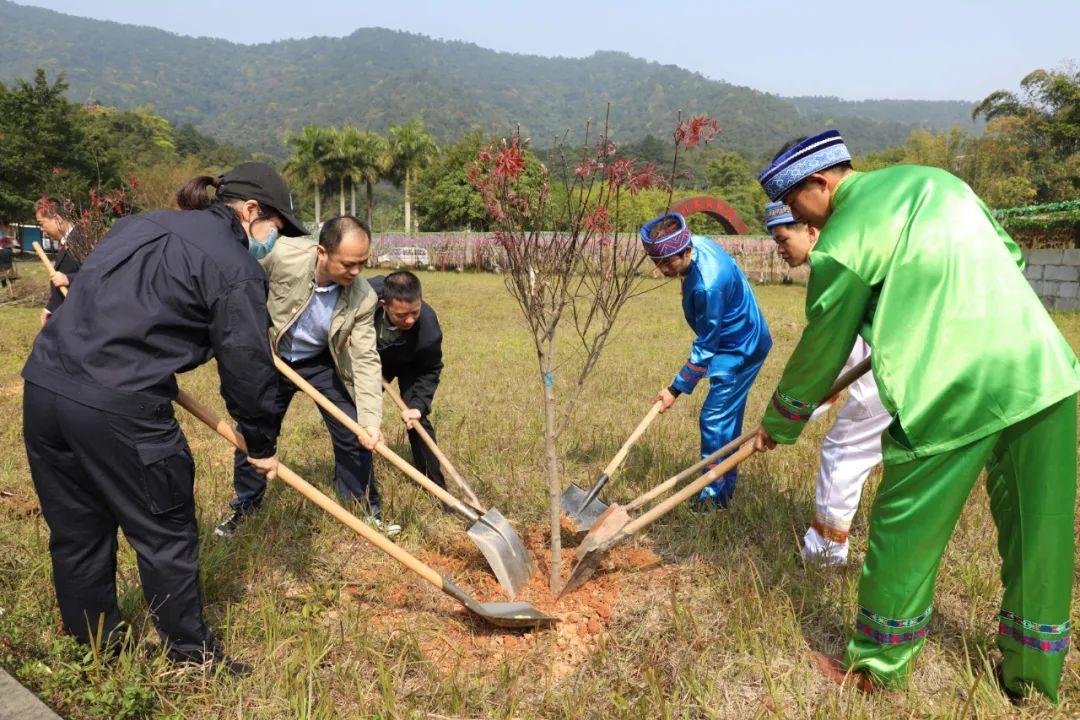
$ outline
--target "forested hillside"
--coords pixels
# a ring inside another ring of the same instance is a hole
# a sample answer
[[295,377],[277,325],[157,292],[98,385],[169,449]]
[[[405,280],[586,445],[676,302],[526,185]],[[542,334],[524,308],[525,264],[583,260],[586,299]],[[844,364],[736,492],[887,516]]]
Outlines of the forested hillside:
[[[901,144],[915,127],[943,129],[955,122],[970,124],[970,104],[957,102],[864,101],[856,103],[818,98],[789,99],[705,78],[700,74],[611,52],[599,52],[587,58],[548,58],[497,52],[466,43],[437,41],[423,36],[376,28],[360,29],[343,38],[310,38],[250,46],[212,39],[181,36],[155,29],[80,18],[0,0],[0,82],[32,77],[39,66],[52,77],[64,73],[73,102],[96,101],[125,110],[153,103],[158,113],[177,126],[188,123],[211,136],[284,158],[284,138],[307,124],[350,124],[382,132],[391,124],[418,114],[442,144],[475,127],[504,134],[519,123],[540,147],[569,128],[578,130],[587,117],[601,117],[610,101],[615,135],[629,141],[668,134],[677,109],[719,118],[723,127],[719,145],[759,158],[789,138],[832,123],[842,131],[856,152],[867,152]],[[341,18],[343,25],[361,25],[363,16]]]

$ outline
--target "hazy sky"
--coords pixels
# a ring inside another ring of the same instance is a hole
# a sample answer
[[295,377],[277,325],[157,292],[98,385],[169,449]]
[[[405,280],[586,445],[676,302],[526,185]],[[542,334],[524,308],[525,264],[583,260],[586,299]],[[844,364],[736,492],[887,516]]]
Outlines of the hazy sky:
[[35,5],[77,15],[157,27],[181,34],[218,37],[245,44],[318,35],[343,36],[360,27],[385,27],[473,43],[497,50],[544,55],[587,56],[598,50],[616,50],[701,72],[705,76],[784,95],[835,95],[846,98],[980,99],[997,88],[1013,88],[1032,69],[1080,61],[1080,0],[904,0],[886,3],[849,0],[749,2],[662,2],[575,0],[486,1],[354,0],[46,0],[21,0],[22,4]]

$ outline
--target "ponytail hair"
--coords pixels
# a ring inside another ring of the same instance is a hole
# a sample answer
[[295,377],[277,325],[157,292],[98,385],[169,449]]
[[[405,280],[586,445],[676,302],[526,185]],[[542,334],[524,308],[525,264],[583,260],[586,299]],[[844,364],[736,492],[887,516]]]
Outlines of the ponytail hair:
[[177,195],[177,202],[180,209],[185,210],[203,210],[208,208],[213,204],[220,201],[216,195],[212,198],[208,191],[211,186],[216,190],[220,187],[221,177],[203,175],[192,178],[180,189]]

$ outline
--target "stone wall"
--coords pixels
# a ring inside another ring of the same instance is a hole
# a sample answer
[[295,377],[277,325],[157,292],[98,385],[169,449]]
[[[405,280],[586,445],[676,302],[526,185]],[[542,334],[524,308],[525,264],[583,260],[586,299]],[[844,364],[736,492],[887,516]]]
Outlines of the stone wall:
[[1036,293],[1049,309],[1064,310],[1080,310],[1080,248],[1066,250],[1025,250],[1026,263],[1025,274]]

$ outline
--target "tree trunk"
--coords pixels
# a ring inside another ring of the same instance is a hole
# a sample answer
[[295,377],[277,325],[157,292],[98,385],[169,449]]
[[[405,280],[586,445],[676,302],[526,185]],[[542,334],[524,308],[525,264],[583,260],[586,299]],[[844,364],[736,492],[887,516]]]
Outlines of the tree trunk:
[[373,210],[373,184],[369,181],[365,181],[366,185],[366,219],[369,229],[370,227],[374,233],[372,222]]
[[404,186],[404,201],[405,205],[404,209],[405,215],[405,228],[406,234],[411,233],[411,215],[410,192],[410,170],[407,165],[405,169]]
[[314,186],[315,214],[315,221],[316,225],[321,224],[321,193],[319,183],[315,183]]
[[544,390],[545,424],[544,438],[549,490],[551,532],[550,537],[551,560],[549,586],[552,592],[560,592],[562,583],[561,576],[561,510],[560,499],[561,491],[558,468],[558,458],[555,433],[556,429],[555,416],[555,395],[553,386],[554,344],[552,336],[548,352],[541,352],[540,362]]
[[343,174],[339,179],[339,215],[345,215],[346,211],[345,196],[345,178]]
[[350,210],[350,214],[356,217],[356,191],[355,182],[350,178],[350,191],[351,195]]

